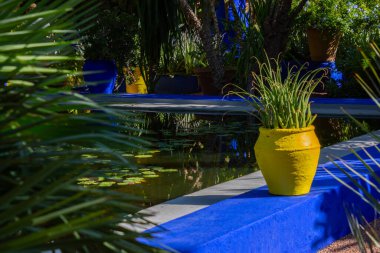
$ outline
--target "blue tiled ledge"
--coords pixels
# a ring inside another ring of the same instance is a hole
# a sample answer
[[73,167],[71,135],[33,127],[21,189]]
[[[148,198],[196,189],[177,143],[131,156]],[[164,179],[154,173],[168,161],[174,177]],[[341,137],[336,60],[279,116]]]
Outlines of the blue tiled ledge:
[[[243,252],[265,253],[276,252],[315,252],[325,247],[336,240],[349,233],[349,228],[344,210],[343,203],[352,203],[361,208],[362,213],[370,220],[374,219],[374,211],[356,195],[332,178],[322,167],[327,168],[339,177],[344,178],[341,172],[330,162],[319,166],[310,194],[296,197],[285,197],[269,195],[266,187],[255,189],[249,192],[220,202],[209,207],[163,224],[146,232],[154,233],[154,239],[142,240],[147,244],[168,249],[173,252],[210,252],[214,253],[221,252],[225,253],[232,252],[236,253]],[[360,161],[353,155],[349,155],[343,158],[356,169],[364,173],[367,171]],[[373,147],[367,149],[378,162],[380,161],[380,153]],[[374,162],[364,155],[363,152],[359,152],[372,167],[378,169]]]

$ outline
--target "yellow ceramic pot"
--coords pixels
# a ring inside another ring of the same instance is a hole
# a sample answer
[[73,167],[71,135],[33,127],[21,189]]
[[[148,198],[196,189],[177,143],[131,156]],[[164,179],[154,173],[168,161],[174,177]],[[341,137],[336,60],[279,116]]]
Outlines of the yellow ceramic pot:
[[316,172],[320,153],[320,144],[314,130],[314,126],[297,129],[272,129],[260,128],[260,134],[258,140],[255,145],[255,152],[258,165],[262,172],[268,186],[270,193],[277,195],[300,195],[307,194],[310,190],[311,185]]
[[145,82],[142,76],[141,71],[139,67],[136,67],[134,73],[136,80],[134,83],[126,85],[126,92],[132,94],[147,94],[147,87]]

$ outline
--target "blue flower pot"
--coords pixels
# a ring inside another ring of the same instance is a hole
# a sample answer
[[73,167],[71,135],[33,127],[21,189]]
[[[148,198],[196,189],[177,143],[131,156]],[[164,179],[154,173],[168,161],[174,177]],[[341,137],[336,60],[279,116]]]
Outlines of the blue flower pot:
[[200,88],[198,84],[198,81],[197,76],[175,75],[173,76],[163,75],[158,78],[155,88],[155,93],[158,94],[189,94],[196,93],[200,92]]
[[[112,94],[116,83],[117,77],[117,70],[116,65],[113,61],[101,60],[86,60],[83,68],[84,76],[84,80],[90,94]],[[95,72],[97,73],[90,73]]]

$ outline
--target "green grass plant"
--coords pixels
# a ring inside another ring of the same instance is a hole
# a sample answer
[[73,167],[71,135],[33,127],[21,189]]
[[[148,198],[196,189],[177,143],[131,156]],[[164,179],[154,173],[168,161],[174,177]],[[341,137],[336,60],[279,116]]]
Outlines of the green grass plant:
[[[368,151],[363,148],[363,151],[367,157],[367,159],[356,151],[352,149],[351,151],[365,168],[365,172],[357,171],[350,161],[346,161],[340,158],[332,157],[330,159],[344,176],[348,181],[341,178],[331,171],[325,168],[330,175],[361,198],[361,199],[372,207],[377,217],[380,213],[380,203],[377,196],[380,192],[379,186],[380,184],[380,178],[378,172],[380,168],[380,164]],[[346,211],[351,231],[358,243],[360,252],[375,252],[380,246],[380,236],[376,224],[370,224],[353,202],[353,205],[346,205]],[[372,99],[380,110],[379,96],[380,98],[380,79],[379,75],[380,65],[380,49],[376,43],[369,43],[372,50],[371,54],[366,54],[362,49],[361,52],[363,59],[363,69],[367,76],[365,77],[355,73],[355,78],[360,85]],[[380,137],[372,133],[370,134],[376,142],[380,142]],[[366,128],[357,120],[347,114],[355,122],[364,129]],[[380,150],[379,146],[375,146],[375,153],[379,154]],[[369,166],[368,161],[372,161],[373,165]]]
[[377,105],[380,109],[380,103],[378,99],[380,95],[380,86],[379,88],[380,80],[380,72],[379,74],[380,66],[380,49],[378,45],[374,43],[370,43],[370,47],[372,50],[370,57],[362,50],[359,50],[363,58],[363,63],[365,72],[367,75],[369,81],[367,81],[362,77],[358,74],[354,75],[356,80]]
[[173,75],[178,74],[194,75],[194,68],[206,67],[207,63],[205,54],[201,48],[201,43],[198,35],[190,31],[184,31],[172,40],[173,47],[172,56],[171,54],[170,59],[166,64],[164,58],[165,54],[163,51],[160,64],[161,66],[160,72],[164,74],[169,74]]
[[311,113],[311,104],[309,100],[312,93],[316,86],[321,83],[324,77],[323,73],[324,69],[318,69],[310,71],[305,71],[306,65],[300,67],[287,65],[285,73],[278,59],[270,59],[266,56],[266,61],[262,63],[257,60],[258,69],[257,73],[253,73],[253,86],[252,90],[248,92],[236,85],[234,91],[230,91],[227,95],[236,95],[246,100],[257,112],[263,127],[270,129],[292,129],[303,128],[311,126],[317,116]]

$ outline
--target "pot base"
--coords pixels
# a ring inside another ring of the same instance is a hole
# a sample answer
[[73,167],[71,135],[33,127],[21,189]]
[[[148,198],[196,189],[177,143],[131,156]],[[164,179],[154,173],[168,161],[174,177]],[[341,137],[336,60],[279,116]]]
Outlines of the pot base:
[[[194,71],[198,78],[198,83],[201,88],[202,94],[205,95],[209,95],[213,96],[217,95],[219,96],[227,92],[223,89],[215,86],[211,84],[213,84],[213,80],[211,70],[208,68],[198,68]],[[236,69],[234,68],[230,68],[226,67],[225,71],[221,86],[223,87],[225,85],[232,82],[235,78],[236,74]]]

